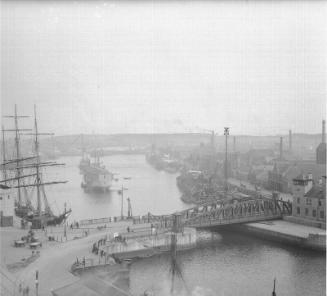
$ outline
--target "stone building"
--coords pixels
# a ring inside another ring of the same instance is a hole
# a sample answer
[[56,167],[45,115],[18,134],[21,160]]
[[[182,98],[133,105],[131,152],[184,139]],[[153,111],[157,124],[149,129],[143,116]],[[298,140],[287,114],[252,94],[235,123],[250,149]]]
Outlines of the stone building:
[[297,161],[276,161],[273,167],[273,169],[268,172],[268,178],[267,185],[268,183],[267,189],[277,191],[288,193],[292,193],[294,188],[293,184],[293,180],[299,175],[304,172],[310,172],[314,183],[317,184],[321,181],[322,176],[326,174],[326,165],[322,164],[317,164],[315,161],[299,160]]
[[326,218],[326,175],[322,179],[322,183],[318,185],[314,185],[313,180],[311,174],[305,175],[302,174],[293,179],[293,197],[292,216],[308,222],[315,222],[324,228],[325,228]]
[[11,193],[11,188],[7,186],[3,185],[0,185],[0,226],[2,227],[13,226],[14,208],[14,197]]

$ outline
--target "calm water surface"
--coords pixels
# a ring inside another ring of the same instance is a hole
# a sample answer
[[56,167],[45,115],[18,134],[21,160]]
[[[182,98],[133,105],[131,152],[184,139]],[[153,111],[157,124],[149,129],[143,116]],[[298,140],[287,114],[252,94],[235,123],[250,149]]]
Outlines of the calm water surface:
[[[241,234],[224,232],[219,233],[199,232],[198,248],[183,252],[178,254],[178,260],[182,273],[182,278],[175,279],[175,295],[197,295],[256,296],[271,295],[274,277],[277,277],[277,296],[310,295],[314,296],[325,295],[325,279],[326,275],[325,266],[325,256],[322,254],[261,240]],[[153,290],[156,295],[171,295],[170,292],[172,283],[170,269],[170,259],[168,255],[137,261],[131,265],[130,276],[130,286],[135,295],[139,295],[146,290]]]
[[[176,185],[176,174],[170,174],[158,171],[148,165],[143,155],[116,155],[102,158],[102,161],[111,172],[116,173],[114,177],[120,180],[114,181],[111,192],[102,194],[95,194],[85,193],[80,186],[82,179],[78,167],[80,157],[67,157],[58,159],[57,161],[66,163],[65,168],[48,169],[46,173],[46,178],[55,180],[64,179],[70,181],[66,184],[52,186],[48,186],[47,190],[50,203],[52,203],[55,210],[62,210],[66,201],[73,211],[70,217],[71,220],[77,220],[91,218],[99,218],[113,216],[119,216],[121,212],[121,196],[117,191],[123,184],[124,188],[128,188],[124,193],[124,214],[127,215],[127,197],[131,199],[133,215],[143,215],[149,212],[155,214],[168,213],[188,207],[180,199],[180,193]],[[131,177],[131,180],[124,180],[124,177]]]
[[[183,252],[178,254],[178,260],[182,273],[182,277],[175,280],[175,295],[199,295],[254,296],[271,295],[274,276],[277,278],[277,295],[308,295],[312,296],[325,295],[325,279],[326,275],[324,254],[298,249],[281,244],[274,243],[243,235],[220,230],[219,232],[199,232],[199,241],[196,249]],[[81,176],[78,169],[79,157],[63,158],[57,161],[66,163],[66,167],[49,170],[46,176],[50,179],[67,179],[70,183],[47,188],[50,202],[54,208],[62,209],[65,201],[73,208],[71,219],[76,220],[90,218],[120,215],[121,197],[116,190],[120,188],[122,184],[129,189],[125,192],[125,198],[130,197],[132,201],[133,214],[143,214],[149,211],[153,213],[167,213],[188,207],[178,199],[180,194],[176,186],[175,175],[157,171],[146,163],[144,156],[136,155],[118,155],[103,158],[103,162],[109,169],[117,174],[119,181],[115,182],[111,193],[98,195],[87,194],[80,188]],[[170,257],[166,254],[159,257],[137,261],[130,266],[130,286],[133,293],[138,296],[146,290],[153,290],[156,295],[170,295],[171,286],[170,265]],[[131,177],[131,179],[122,181],[123,177]]]

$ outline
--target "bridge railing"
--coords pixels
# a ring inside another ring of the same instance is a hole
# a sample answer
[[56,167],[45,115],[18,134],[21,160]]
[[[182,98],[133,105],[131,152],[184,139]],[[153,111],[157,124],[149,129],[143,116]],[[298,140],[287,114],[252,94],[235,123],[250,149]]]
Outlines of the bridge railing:
[[190,220],[185,222],[186,227],[187,226],[196,227],[202,227],[219,225],[223,225],[236,224],[253,222],[257,221],[270,220],[277,219],[281,218],[281,215],[270,215],[254,214],[244,217],[228,217],[217,219],[210,219],[202,217],[198,217],[201,219],[195,220]]
[[[150,223],[156,224],[156,228],[166,228],[172,226],[172,215],[152,215],[150,212],[146,215],[128,217],[124,216],[125,217],[109,217],[94,219],[88,219],[80,221],[80,226],[84,227],[88,225],[92,225],[101,224],[105,226],[110,223],[113,223],[125,221],[131,221],[135,224],[139,224]],[[243,200],[238,201],[226,199],[224,200],[217,200],[216,202],[212,202],[205,203],[179,212],[177,213],[181,214],[184,220],[191,219],[211,211],[215,211],[221,208],[235,206],[239,205],[237,204],[256,202],[272,201],[272,197],[268,195],[261,194],[261,198],[254,198]],[[280,205],[282,205],[282,210],[283,212],[285,207],[289,213],[291,208],[290,203],[282,200],[277,200],[273,201]]]

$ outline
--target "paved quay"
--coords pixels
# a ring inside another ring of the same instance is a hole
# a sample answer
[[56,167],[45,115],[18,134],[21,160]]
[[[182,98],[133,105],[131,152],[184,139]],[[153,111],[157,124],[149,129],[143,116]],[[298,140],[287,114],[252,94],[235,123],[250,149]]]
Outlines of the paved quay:
[[[91,257],[93,256],[96,261],[98,257],[90,252],[92,244],[99,239],[104,237],[109,234],[111,235],[116,232],[126,232],[127,226],[135,228],[140,227],[151,227],[148,224],[132,225],[132,221],[123,221],[121,222],[112,223],[105,228],[98,229],[97,227],[92,230],[94,231],[89,231],[89,235],[77,239],[73,239],[62,242],[58,242],[51,244],[47,244],[39,249],[40,253],[40,257],[29,265],[16,271],[13,275],[17,282],[22,282],[25,286],[29,286],[30,290],[30,295],[34,295],[36,293],[35,286],[35,273],[37,269],[39,273],[39,296],[47,296],[51,295],[51,291],[63,286],[77,282],[79,278],[73,275],[70,271],[71,266],[76,260],[76,258]],[[11,252],[26,252],[25,248],[16,248],[10,245],[2,245],[2,252],[3,256],[9,258]],[[17,230],[11,238],[11,239],[15,239],[16,234],[21,235],[23,230]],[[19,256],[15,253],[18,262],[22,256]],[[4,268],[3,260],[2,263],[2,268]],[[6,239],[7,243],[9,243],[9,239]],[[55,230],[58,232],[59,228]],[[27,252],[31,251],[27,249]]]
[[309,234],[326,234],[326,231],[323,229],[307,226],[286,221],[282,220],[276,220],[272,221],[251,223],[246,224],[246,225],[260,229],[264,229],[281,233],[301,238],[308,238]]
[[271,221],[251,223],[248,223],[240,226],[242,229],[247,231],[260,237],[276,241],[283,243],[295,244],[301,247],[322,251],[326,251],[326,230],[324,229],[298,224],[283,220],[275,220]]

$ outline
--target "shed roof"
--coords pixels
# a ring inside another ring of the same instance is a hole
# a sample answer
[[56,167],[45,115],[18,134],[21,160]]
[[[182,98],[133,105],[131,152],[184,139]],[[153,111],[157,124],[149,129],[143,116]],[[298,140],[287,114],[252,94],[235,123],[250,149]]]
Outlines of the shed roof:
[[84,296],[99,296],[99,294],[85,286],[80,282],[82,281],[78,281],[76,282],[52,291],[53,296],[69,296],[73,295]]

